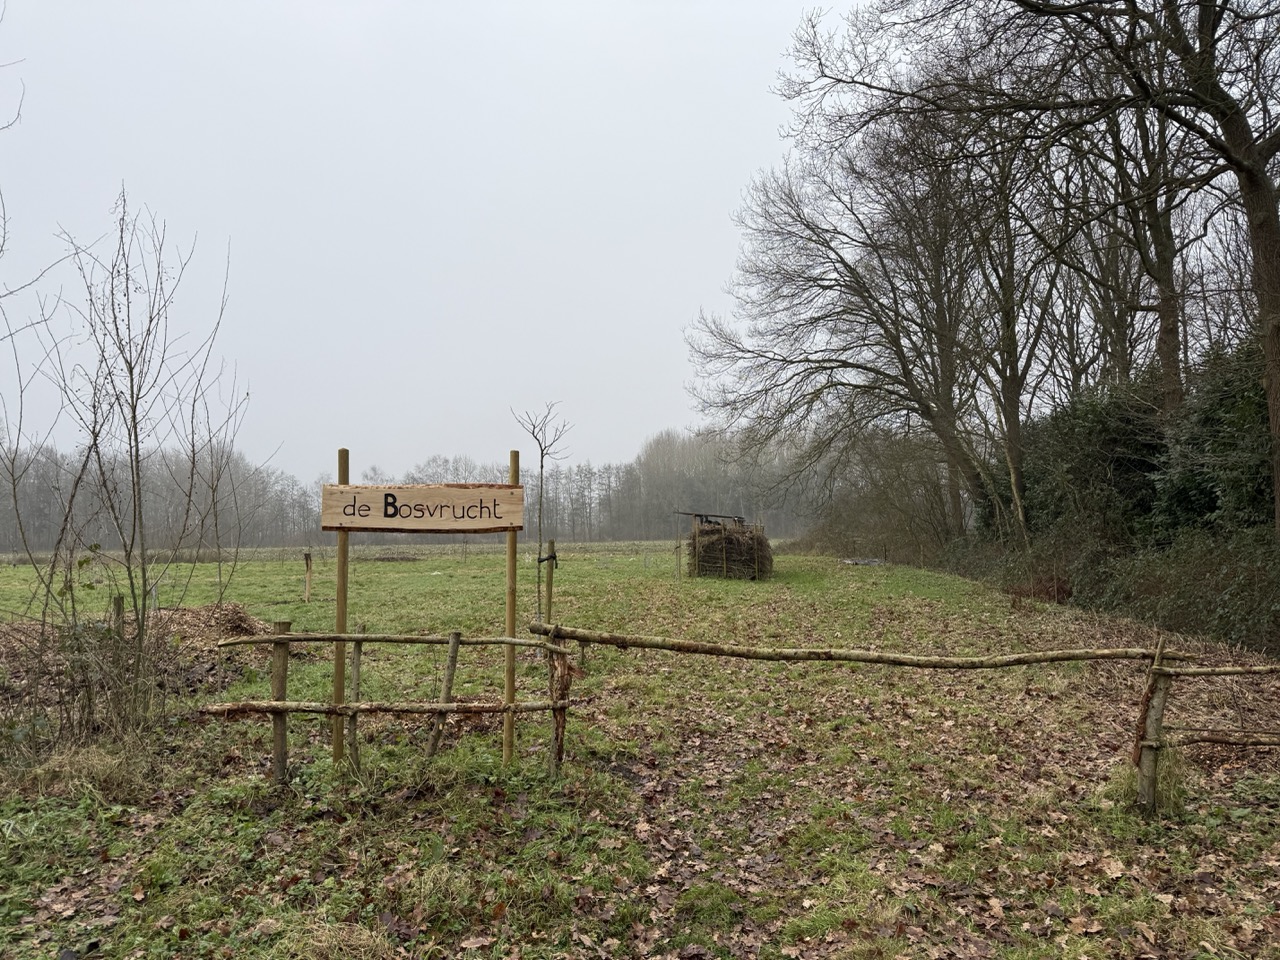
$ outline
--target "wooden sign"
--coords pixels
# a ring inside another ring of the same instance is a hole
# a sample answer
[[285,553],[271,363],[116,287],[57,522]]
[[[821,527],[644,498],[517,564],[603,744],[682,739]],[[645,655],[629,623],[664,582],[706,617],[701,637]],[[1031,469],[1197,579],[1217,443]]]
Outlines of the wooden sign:
[[331,484],[322,487],[321,524],[323,530],[358,532],[479,533],[518,531],[523,529],[524,489],[522,485],[499,484],[367,485]]

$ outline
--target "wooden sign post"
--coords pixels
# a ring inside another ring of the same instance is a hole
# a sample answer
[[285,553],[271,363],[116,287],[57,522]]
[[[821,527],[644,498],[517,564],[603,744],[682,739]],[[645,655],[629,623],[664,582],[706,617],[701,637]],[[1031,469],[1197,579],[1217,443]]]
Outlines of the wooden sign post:
[[[351,485],[349,481],[349,451],[345,447],[338,451],[338,483],[322,486],[321,530],[338,532],[338,568],[336,633],[347,634],[348,534],[355,532],[458,533],[507,532],[506,634],[510,638],[515,631],[516,559],[517,532],[523,529],[524,489],[519,483],[519,451],[511,451],[509,484]],[[333,704],[342,704],[345,699],[345,641],[334,642]],[[508,644],[504,676],[505,703],[514,704],[514,646]],[[504,761],[511,761],[514,742],[514,713],[507,711],[504,724]],[[336,763],[343,759],[342,717],[335,715],[333,722],[333,758]]]
[[478,533],[518,531],[523,528],[523,487],[518,484],[354,485],[340,484],[323,486],[321,512],[322,530],[343,532]]
[[[337,574],[335,632],[344,636],[347,631],[347,622],[349,539],[349,530],[339,530],[337,534]],[[335,705],[345,702],[346,641],[335,641],[332,701]],[[336,714],[331,719],[332,756],[335,767],[343,758],[343,725],[341,716]],[[345,484],[349,483],[349,450],[341,447],[338,452],[338,483]]]
[[[505,630],[507,638],[512,638],[515,632],[516,610],[516,585],[517,535],[515,529],[508,531],[506,547],[506,589]],[[515,701],[515,646],[508,643],[505,648],[504,671],[504,704],[513,705]],[[503,739],[503,763],[508,764],[512,761],[514,753],[514,711],[508,711],[504,716]],[[510,451],[509,476],[511,484],[519,483],[519,451]]]

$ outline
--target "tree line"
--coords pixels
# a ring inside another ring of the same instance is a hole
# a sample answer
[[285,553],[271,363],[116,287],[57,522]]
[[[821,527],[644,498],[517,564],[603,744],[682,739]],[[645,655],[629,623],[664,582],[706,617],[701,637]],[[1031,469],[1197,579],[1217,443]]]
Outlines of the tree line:
[[[727,442],[669,429],[648,439],[635,459],[625,463],[550,464],[543,477],[543,523],[548,536],[566,542],[673,539],[686,533],[689,521],[676,511],[726,514],[765,524],[767,534],[793,538],[803,529],[804,502],[778,503],[771,487],[776,477],[732,460],[732,447]],[[209,450],[192,465],[174,451],[154,450],[142,459],[140,475],[145,525],[154,549],[213,554],[238,548],[277,546],[313,547],[329,543],[333,535],[320,532],[320,489],[327,477],[305,484],[287,471],[255,465],[232,447]],[[102,478],[95,474],[79,478],[79,513],[67,497],[76,480],[81,455],[46,446],[5,451],[12,487],[0,508],[0,550],[9,555],[50,550],[68,523],[81,543],[109,549],[117,541],[112,518],[100,510]],[[361,472],[359,483],[506,483],[509,465],[437,453],[395,475],[375,465]],[[526,540],[536,514],[540,484],[536,472],[525,471]],[[360,534],[366,542],[403,542],[402,535]],[[192,486],[174,481],[191,472],[199,482]]]
[[738,218],[743,240],[730,316],[702,315],[688,339],[703,374],[698,393],[704,412],[753,449],[787,440],[800,446],[797,469],[827,484],[827,537],[865,536],[870,524],[922,542],[935,557],[974,539],[1014,548],[1025,558],[1053,541],[1053,561],[1086,581],[1091,569],[1114,581],[1120,557],[1168,552],[1182,537],[1257,533],[1273,547],[1280,528],[1280,59],[1280,5],[1270,0],[1111,3],[1092,0],[874,0],[837,19],[817,12],[802,20],[778,89],[793,107],[785,159],[750,182]]
[[1280,433],[1280,280],[1280,223],[1273,173],[1280,135],[1276,114],[1277,18],[1270,4],[1134,4],[884,0],[856,10],[834,31],[816,14],[800,27],[782,92],[795,105],[790,154],[781,166],[755,178],[738,218],[746,243],[735,277],[735,317],[703,316],[689,339],[703,370],[702,407],[755,444],[801,435],[812,466],[834,472],[896,435],[931,455],[944,488],[940,533],[964,534],[976,508],[1014,536],[1027,531],[1027,424],[1088,394],[1155,379],[1159,411],[1169,416],[1184,403],[1187,374],[1209,357],[1243,350],[1261,353],[1271,438]]

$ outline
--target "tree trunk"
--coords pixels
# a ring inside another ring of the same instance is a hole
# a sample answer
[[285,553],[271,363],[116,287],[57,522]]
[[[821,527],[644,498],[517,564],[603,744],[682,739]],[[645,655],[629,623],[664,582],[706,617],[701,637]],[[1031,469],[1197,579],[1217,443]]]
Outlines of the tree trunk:
[[1167,416],[1181,407],[1184,395],[1181,373],[1181,298],[1171,284],[1168,288],[1161,281],[1157,309],[1158,325],[1156,351],[1160,374],[1162,393],[1162,412]]
[[1252,266],[1253,284],[1258,303],[1258,330],[1264,357],[1264,388],[1267,402],[1271,455],[1270,459],[1273,487],[1273,512],[1276,537],[1280,539],[1280,217],[1275,186],[1265,174],[1252,170],[1241,170],[1237,175],[1246,214],[1253,262]]
[[1006,463],[1009,474],[1012,510],[1017,532],[1025,542],[1028,535],[1025,503],[1026,483],[1023,468],[1023,450],[1021,432],[1021,412],[1018,406],[1018,395],[1007,397],[1003,414],[1004,422]]
[[1179,408],[1183,402],[1184,394],[1181,372],[1181,328],[1182,301],[1176,282],[1177,248],[1171,221],[1171,211],[1160,209],[1158,201],[1154,197],[1147,202],[1146,216],[1151,243],[1151,254],[1148,270],[1156,281],[1158,327],[1155,347],[1161,382],[1162,400],[1162,412],[1167,416]]
[[[1264,306],[1260,303],[1260,317],[1265,365],[1264,384],[1268,410],[1268,419],[1271,448],[1271,468],[1273,487],[1273,511],[1276,537],[1280,540],[1280,295],[1272,293],[1270,305]],[[1275,257],[1280,260],[1280,247],[1276,247]],[[1280,244],[1280,235],[1276,240]]]
[[946,463],[946,477],[948,512],[948,537],[962,537],[966,532],[965,515],[960,472],[955,463]]

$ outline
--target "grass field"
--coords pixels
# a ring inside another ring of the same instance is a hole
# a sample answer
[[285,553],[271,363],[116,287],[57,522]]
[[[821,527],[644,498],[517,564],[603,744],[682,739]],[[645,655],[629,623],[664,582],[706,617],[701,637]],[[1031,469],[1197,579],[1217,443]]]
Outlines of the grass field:
[[[515,762],[503,766],[499,720],[453,718],[438,756],[423,756],[429,723],[414,719],[362,718],[362,770],[333,769],[326,720],[291,717],[291,784],[270,784],[270,720],[225,720],[198,713],[201,703],[269,696],[265,648],[216,649],[216,639],[193,629],[172,640],[180,660],[162,718],[127,743],[65,750],[34,767],[9,769],[0,796],[0,955],[21,960],[60,957],[393,958],[714,957],[995,958],[1280,957],[1280,769],[1272,752],[1219,747],[1183,751],[1156,820],[1134,813],[1130,753],[1143,681],[1142,664],[1114,662],[962,673],[816,663],[782,664],[590,647],[572,693],[590,700],[570,713],[565,767],[559,780],[547,775],[548,719],[521,715]],[[1151,629],[1024,602],[940,573],[781,554],[769,582],[677,579],[673,543],[560,549],[553,620],[573,627],[756,646],[839,647],[951,654],[1154,644]],[[504,558],[491,550],[367,548],[352,561],[349,624],[370,633],[502,634]],[[236,602],[261,621],[291,620],[295,633],[333,629],[334,557],[319,555],[311,603],[304,603],[301,556],[281,554],[240,563],[229,580],[210,565],[161,581],[160,605]],[[1271,681],[1187,681],[1175,689],[1169,717],[1190,726],[1280,725]],[[364,699],[435,699],[443,669],[442,649],[372,647],[365,652]],[[465,698],[500,698],[502,649],[464,649],[457,693]],[[329,651],[308,646],[290,664],[290,698],[324,698],[332,671]],[[520,698],[544,698],[547,667],[533,653],[518,657]],[[27,589],[22,568],[0,569],[0,610],[21,610]],[[534,616],[533,558],[521,550],[520,623]],[[1174,639],[1216,662],[1257,662],[1258,657]],[[21,653],[7,646],[2,682]]]

